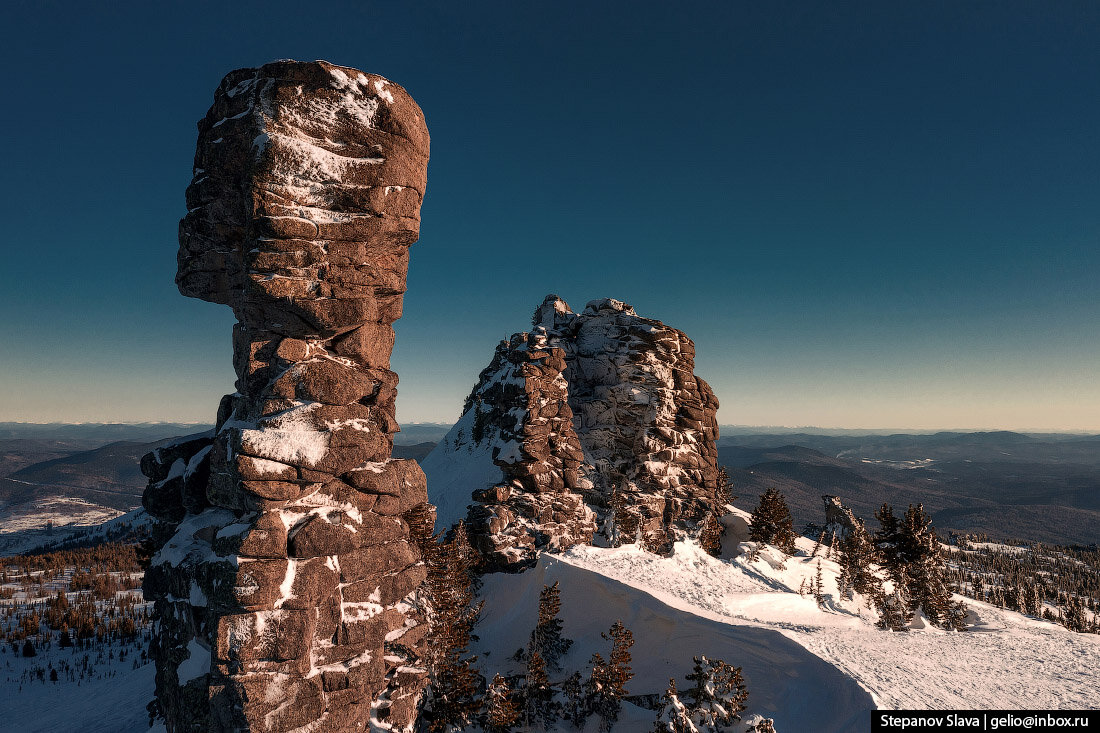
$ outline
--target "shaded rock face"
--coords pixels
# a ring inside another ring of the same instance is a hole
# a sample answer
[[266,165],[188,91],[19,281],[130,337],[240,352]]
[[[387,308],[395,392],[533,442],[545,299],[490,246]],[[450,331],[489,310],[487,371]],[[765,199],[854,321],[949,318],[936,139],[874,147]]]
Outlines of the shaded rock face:
[[[716,398],[707,384],[694,375],[694,344],[683,332],[639,315],[627,304],[611,299],[593,301],[578,315],[556,296],[548,296],[534,313],[533,329],[502,342],[467,400],[462,420],[424,463],[428,472],[452,470],[457,459],[487,455],[499,470],[499,479],[484,486],[465,486],[477,503],[467,517],[473,539],[492,568],[515,569],[532,563],[537,551],[599,541],[640,542],[657,552],[667,548],[674,528],[692,529],[716,508],[718,488]],[[451,482],[448,490],[461,494],[464,487]],[[465,473],[477,479],[485,474],[474,471]]]
[[233,334],[237,392],[222,399],[213,435],[159,449],[143,458],[142,471],[151,479],[142,503],[161,522],[160,545],[144,580],[158,620],[155,646],[157,698],[169,730],[366,731],[375,720],[396,730],[411,729],[425,677],[418,664],[426,629],[415,592],[426,575],[409,523],[429,512],[424,475],[415,462],[391,459],[397,377],[388,367],[405,286],[409,247],[417,238],[428,155],[428,135],[421,110],[402,88],[380,77],[321,62],[284,61],[229,73],[215,92],[214,104],[200,124],[194,178],[187,190],[188,213],[181,222],[177,282],[182,294],[232,306],[238,321]]

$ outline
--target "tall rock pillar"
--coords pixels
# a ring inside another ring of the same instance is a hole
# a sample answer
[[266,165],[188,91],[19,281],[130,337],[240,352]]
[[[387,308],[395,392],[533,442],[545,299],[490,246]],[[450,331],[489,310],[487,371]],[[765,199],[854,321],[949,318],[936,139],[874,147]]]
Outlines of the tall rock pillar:
[[282,61],[229,73],[215,92],[213,105],[200,124],[193,180],[187,190],[187,213],[180,225],[177,284],[184,295],[231,306],[238,321],[233,334],[237,392],[222,399],[213,434],[158,450],[142,460],[150,481],[143,503],[162,523],[159,549],[146,576],[145,591],[155,602],[157,699],[170,731],[341,731],[410,728],[425,676],[418,663],[426,629],[415,594],[426,573],[409,525],[428,510],[425,477],[415,462],[391,459],[397,377],[389,368],[395,322],[401,314],[410,246],[419,236],[419,210],[425,189],[429,139],[422,112],[403,88],[380,77],[322,62]]

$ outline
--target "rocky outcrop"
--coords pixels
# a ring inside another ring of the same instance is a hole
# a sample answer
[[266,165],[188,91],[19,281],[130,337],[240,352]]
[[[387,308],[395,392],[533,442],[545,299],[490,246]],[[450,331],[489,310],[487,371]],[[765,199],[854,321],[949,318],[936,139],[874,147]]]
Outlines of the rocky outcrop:
[[417,240],[428,155],[428,136],[421,110],[402,88],[380,77],[322,62],[283,61],[227,74],[200,126],[193,181],[187,190],[187,213],[180,226],[177,284],[182,294],[231,306],[238,320],[233,337],[237,392],[222,399],[213,435],[159,449],[142,460],[149,481],[143,504],[162,524],[160,545],[144,580],[158,620],[155,645],[157,699],[169,731],[410,729],[425,677],[417,663],[426,628],[415,594],[426,573],[415,543],[410,540],[410,521],[429,512],[424,475],[415,462],[391,459],[397,377],[389,368],[394,322],[401,314],[410,245]]
[[838,497],[830,495],[822,495],[825,508],[825,516],[824,539],[831,545],[838,541],[842,540],[861,523],[854,515],[849,508],[844,505]]
[[627,304],[611,299],[592,301],[577,315],[557,296],[548,296],[535,312],[532,330],[502,341],[467,400],[462,418],[423,464],[434,485],[432,496],[445,506],[440,518],[446,523],[464,514],[471,497],[476,501],[466,517],[472,538],[492,568],[515,569],[532,563],[537,551],[593,542],[641,542],[654,551],[667,548],[674,528],[694,529],[718,507],[717,400],[708,385],[694,375],[694,344],[683,332],[639,315]]

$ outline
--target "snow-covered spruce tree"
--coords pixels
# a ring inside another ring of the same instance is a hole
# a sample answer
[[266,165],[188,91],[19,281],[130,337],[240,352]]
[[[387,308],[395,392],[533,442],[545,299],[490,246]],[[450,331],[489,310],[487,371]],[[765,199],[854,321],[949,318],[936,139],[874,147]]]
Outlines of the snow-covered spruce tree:
[[572,640],[562,636],[562,622],[559,616],[561,606],[559,582],[555,581],[552,586],[544,586],[540,593],[537,623],[529,643],[529,656],[537,652],[551,670],[559,670],[561,658],[573,644]]
[[524,725],[529,728],[533,724],[538,724],[545,728],[549,728],[558,716],[558,706],[554,700],[554,693],[547,674],[545,661],[539,652],[535,649],[528,657],[522,698]]
[[924,513],[922,504],[908,507],[903,523],[901,558],[906,563],[910,584],[909,588],[911,609],[915,612],[919,607],[932,625],[948,629],[965,630],[967,611],[964,603],[952,601],[952,593],[946,582],[946,562],[930,518]]
[[1061,606],[1061,624],[1071,631],[1079,633],[1085,633],[1091,630],[1091,624],[1087,616],[1085,606],[1082,600],[1076,596],[1069,596],[1064,599]]
[[668,688],[661,698],[661,702],[657,712],[653,733],[699,733],[692,720],[685,705],[679,700],[675,679],[670,678]]
[[[876,548],[883,559],[884,566],[895,587],[895,599],[900,601],[903,594],[908,604],[908,612],[910,617],[920,609],[932,624],[943,628],[965,630],[967,610],[964,604],[952,600],[946,581],[946,562],[930,518],[924,513],[922,505],[910,505],[903,519],[899,520],[887,503],[876,514],[881,526],[875,537]],[[894,615],[897,609],[886,608]],[[887,625],[894,627],[893,620]]]
[[717,478],[716,504],[719,508],[723,508],[727,505],[732,503],[735,498],[732,493],[732,485],[725,467],[720,465]]
[[838,581],[841,593],[850,598],[856,593],[872,599],[882,588],[882,582],[874,572],[873,565],[879,560],[874,543],[861,518],[857,520],[846,536],[839,540],[836,545],[838,562],[842,568]]
[[913,616],[905,586],[895,586],[895,591],[888,593],[884,591],[876,593],[872,599],[879,616],[876,626],[882,629],[894,631],[908,631]]
[[482,603],[474,603],[471,563],[463,547],[464,532],[454,534],[450,542],[444,542],[442,533],[431,536],[431,519],[429,515],[424,517],[415,516],[409,517],[410,535],[420,547],[428,573],[419,593],[433,642],[427,646],[425,662],[429,677],[429,683],[421,702],[421,712],[418,717],[420,729],[431,733],[440,733],[468,725],[473,721],[482,704],[478,694],[483,680],[473,665],[477,658],[467,654],[472,631],[480,616]]
[[908,579],[904,571],[904,562],[900,559],[901,545],[901,524],[895,516],[889,504],[885,503],[875,514],[880,526],[874,535],[875,548],[882,561],[883,567],[892,581],[897,585],[907,585]]
[[741,669],[720,660],[711,660],[704,656],[698,656],[693,658],[694,664],[693,671],[685,678],[691,685],[683,691],[681,698],[696,729],[701,733],[721,733],[726,727],[740,720],[740,713],[744,711],[748,693],[743,680]]
[[702,522],[700,527],[698,540],[701,548],[709,554],[716,557],[721,554],[721,536],[722,528],[714,512],[708,512]]
[[485,705],[484,728],[492,733],[507,733],[519,722],[520,711],[508,682],[498,672],[488,686],[485,695]]
[[811,591],[814,599],[819,609],[823,609],[825,604],[821,563],[818,559],[814,580],[811,586]]
[[601,719],[601,730],[610,730],[619,715],[623,698],[628,694],[625,685],[632,677],[630,648],[634,642],[632,633],[620,621],[616,621],[607,634],[600,634],[603,638],[612,642],[612,648],[607,662],[598,652],[591,657],[591,673],[585,689],[585,696],[588,711],[597,714]]
[[562,718],[573,727],[578,729],[582,727],[589,714],[585,691],[585,684],[580,672],[575,672],[563,681],[561,686],[563,701],[561,708]]
[[795,552],[795,534],[789,509],[783,496],[779,491],[773,488],[766,491],[760,498],[758,505],[751,515],[750,540],[774,545],[786,554],[791,555]]

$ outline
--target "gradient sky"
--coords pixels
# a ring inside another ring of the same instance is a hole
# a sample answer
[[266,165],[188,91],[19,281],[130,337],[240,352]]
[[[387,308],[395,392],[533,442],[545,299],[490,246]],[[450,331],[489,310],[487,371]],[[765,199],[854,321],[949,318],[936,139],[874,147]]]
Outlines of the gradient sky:
[[386,76],[406,87],[425,111],[433,142],[421,240],[415,247],[393,366],[401,377],[399,420],[451,421],[498,340],[529,325],[530,313],[552,291],[579,308],[594,297],[616,297],[688,333],[697,342],[697,370],[719,395],[721,423],[842,427],[1064,429],[1100,431],[1100,4],[1093,2],[866,2],[645,3],[473,2],[376,3],[17,3],[7,5],[0,52],[5,72],[0,242],[0,421],[212,421],[220,394],[232,391],[229,308],[182,297],[174,287],[176,232],[190,175],[198,121],[225,72],[279,58],[324,59]]

